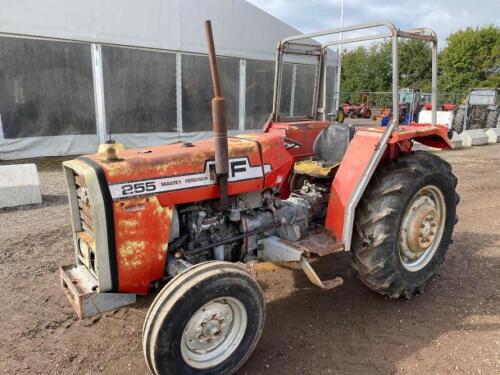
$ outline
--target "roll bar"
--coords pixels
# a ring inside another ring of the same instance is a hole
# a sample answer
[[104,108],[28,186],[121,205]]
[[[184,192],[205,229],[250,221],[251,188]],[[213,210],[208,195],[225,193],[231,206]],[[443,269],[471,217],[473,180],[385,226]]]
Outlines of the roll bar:
[[[358,184],[354,189],[345,210],[343,236],[344,250],[350,251],[355,212],[356,207],[386,149],[388,140],[394,130],[399,128],[399,48],[398,37],[422,40],[432,43],[432,125],[436,126],[437,94],[437,36],[435,32],[425,28],[421,28],[404,31],[400,30],[392,23],[388,21],[379,21],[299,35],[285,38],[278,44],[274,83],[273,111],[265,129],[267,129],[271,121],[279,121],[283,56],[294,42],[312,38],[360,30],[382,27],[386,28],[387,32],[374,35],[367,35],[341,40],[330,41],[323,44],[312,44],[313,48],[319,46],[319,53],[314,54],[318,59],[315,81],[315,87],[312,108],[312,113],[317,118],[319,113],[325,119],[326,95],[326,65],[324,61],[327,48],[334,45],[373,40],[390,37],[392,44],[392,86],[393,108],[393,118],[383,133],[374,153],[368,163]],[[317,104],[320,91],[320,87],[323,91],[323,103],[322,110],[320,112]]]
[[[271,117],[273,121],[277,121],[279,117],[279,111],[281,96],[281,85],[283,57],[290,45],[296,44],[295,42],[320,37],[361,30],[365,30],[383,27],[387,29],[387,32],[374,35],[367,35],[340,40],[330,41],[319,45],[321,53],[319,64],[321,73],[316,75],[315,90],[315,94],[313,100],[313,112],[317,110],[317,105],[319,94],[321,80],[324,80],[326,65],[323,60],[327,48],[335,45],[382,39],[383,38],[391,37],[392,41],[392,88],[393,110],[393,119],[386,130],[387,138],[393,130],[399,128],[399,50],[398,39],[399,37],[426,41],[432,43],[432,96],[431,100],[432,106],[432,125],[436,126],[437,90],[437,36],[435,32],[426,28],[419,28],[406,31],[400,30],[390,21],[378,21],[372,22],[299,35],[291,36],[284,39],[278,43],[274,83],[273,109]],[[325,94],[326,86],[323,82],[323,104],[325,104],[326,96]],[[324,112],[325,105],[323,105],[323,119],[325,115]]]

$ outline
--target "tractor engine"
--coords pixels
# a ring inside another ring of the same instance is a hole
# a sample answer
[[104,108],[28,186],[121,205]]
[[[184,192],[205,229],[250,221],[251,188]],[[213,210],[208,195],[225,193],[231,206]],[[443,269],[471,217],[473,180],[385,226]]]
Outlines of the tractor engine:
[[292,193],[288,199],[282,200],[271,190],[240,195],[232,200],[230,209],[224,211],[219,209],[217,201],[209,201],[199,204],[179,206],[174,212],[171,228],[169,248],[169,254],[176,259],[183,259],[192,264],[198,263],[209,260],[223,260],[231,262],[257,260],[261,258],[259,243],[261,239],[271,236],[277,236],[288,241],[296,241],[304,237],[306,232],[324,221],[329,194],[329,184],[312,182],[306,180],[300,189]]

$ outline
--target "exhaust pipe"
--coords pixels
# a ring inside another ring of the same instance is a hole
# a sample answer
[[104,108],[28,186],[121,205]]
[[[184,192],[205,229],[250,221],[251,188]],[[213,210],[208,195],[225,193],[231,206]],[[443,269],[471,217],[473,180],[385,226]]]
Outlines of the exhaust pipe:
[[207,42],[214,96],[211,102],[212,108],[212,121],[214,137],[215,151],[215,169],[218,181],[220,193],[220,203],[222,209],[227,208],[228,202],[228,166],[229,162],[228,153],[227,123],[226,118],[226,103],[221,91],[212,29],[211,20],[205,21],[205,31]]

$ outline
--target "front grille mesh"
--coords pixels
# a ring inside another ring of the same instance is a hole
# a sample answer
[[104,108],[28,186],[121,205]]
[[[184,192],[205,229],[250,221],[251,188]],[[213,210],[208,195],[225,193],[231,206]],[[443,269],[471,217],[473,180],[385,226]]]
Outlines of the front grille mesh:
[[96,277],[95,250],[95,243],[94,224],[92,212],[91,200],[89,198],[87,188],[84,177],[76,173],[75,172],[74,177],[78,207],[79,219],[83,230],[77,233],[78,241],[78,254],[81,260]]

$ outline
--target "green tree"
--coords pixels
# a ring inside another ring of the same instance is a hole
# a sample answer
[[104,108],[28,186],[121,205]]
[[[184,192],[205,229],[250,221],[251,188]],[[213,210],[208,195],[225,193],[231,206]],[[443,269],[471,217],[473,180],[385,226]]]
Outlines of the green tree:
[[[392,46],[390,41],[378,43],[368,48],[364,47],[359,47],[351,51],[344,53],[342,60],[342,73],[341,92],[365,92],[390,91],[392,87]],[[425,42],[418,40],[401,40],[399,55],[400,87],[406,87],[422,89],[430,88],[431,82],[431,47]],[[358,98],[352,98],[354,101]]]
[[441,90],[449,92],[463,92],[475,87],[500,87],[500,28],[492,25],[476,28],[468,28],[451,34],[447,39],[448,45],[440,54],[440,69],[441,73],[440,86]]
[[423,91],[430,91],[431,87],[432,71],[432,52],[430,43],[419,40],[409,39],[405,39],[400,42],[400,60],[399,64],[400,76],[400,81],[399,86],[401,87],[419,89]]

